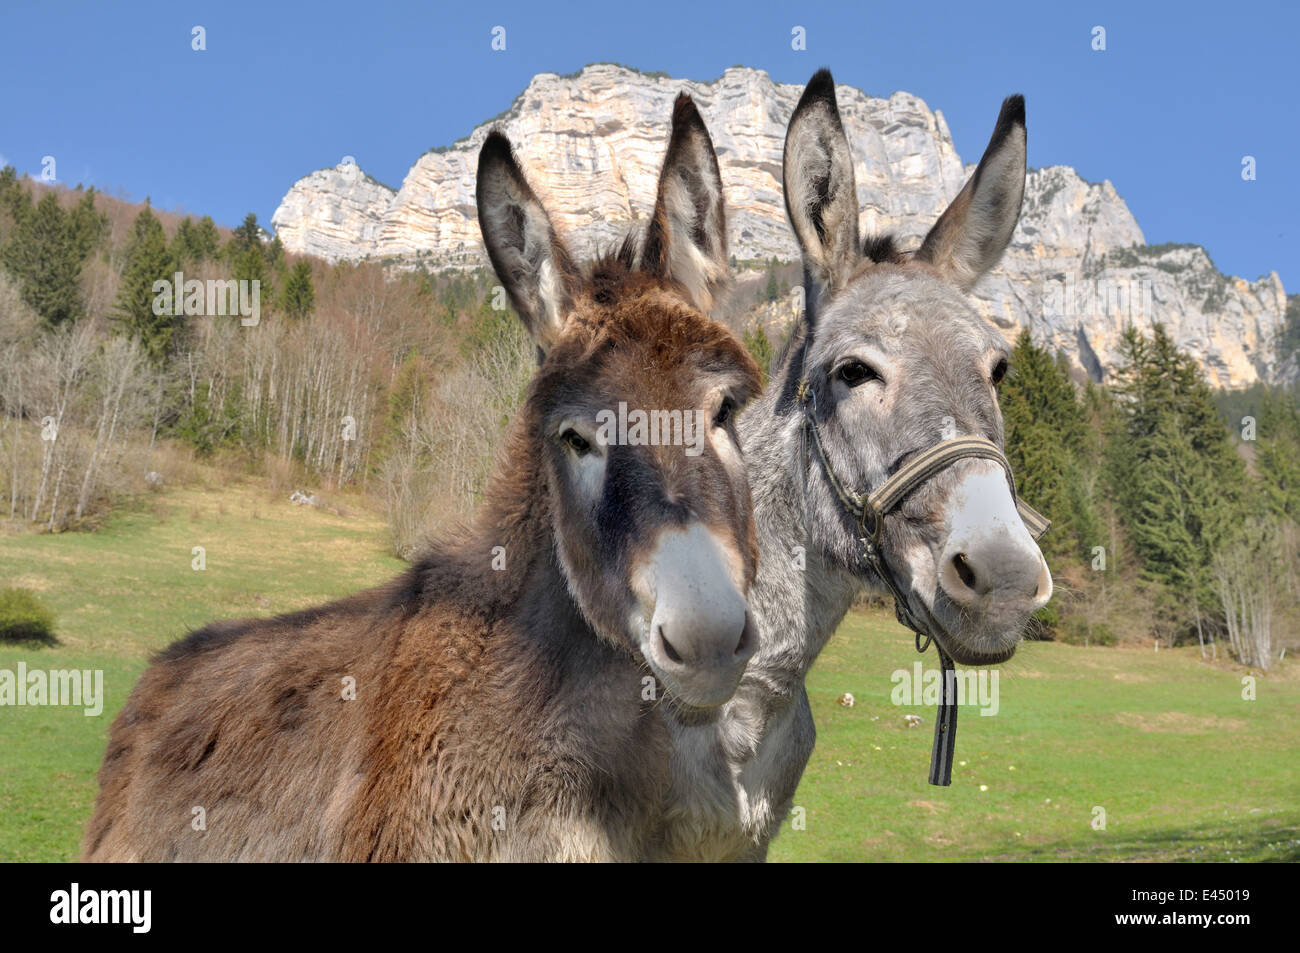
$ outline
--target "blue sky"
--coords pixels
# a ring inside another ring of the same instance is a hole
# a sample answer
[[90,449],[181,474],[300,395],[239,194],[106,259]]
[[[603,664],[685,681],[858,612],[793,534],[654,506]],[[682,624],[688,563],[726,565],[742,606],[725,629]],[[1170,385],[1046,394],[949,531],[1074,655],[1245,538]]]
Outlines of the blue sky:
[[[536,72],[572,72],[591,62],[608,61],[708,81],[735,63],[764,69],[779,81],[802,83],[820,66],[831,66],[838,80],[881,96],[903,88],[943,110],[963,159],[974,161],[985,143],[1002,96],[1018,90],[1027,96],[1031,165],[1070,164],[1089,180],[1111,179],[1134,212],[1149,242],[1200,242],[1222,270],[1251,279],[1276,269],[1290,291],[1300,291],[1300,101],[1296,46],[1300,17],[1295,4],[1107,3],[926,4],[849,2],[826,6],[799,3],[648,3],[348,2],[280,3],[93,2],[50,5],[0,0],[0,69],[4,77],[0,155],[23,172],[38,174],[43,156],[54,155],[59,179],[236,223],[251,209],[267,224],[283,193],[298,177],[351,155],[373,176],[396,187],[422,151],[460,139],[480,122],[506,109]],[[507,27],[507,51],[491,51],[491,29]],[[192,26],[206,28],[207,51],[190,50]],[[806,27],[807,51],[791,50],[791,27]],[[1091,50],[1091,30],[1106,27],[1106,52]],[[1255,156],[1257,180],[1242,181],[1242,157]]]

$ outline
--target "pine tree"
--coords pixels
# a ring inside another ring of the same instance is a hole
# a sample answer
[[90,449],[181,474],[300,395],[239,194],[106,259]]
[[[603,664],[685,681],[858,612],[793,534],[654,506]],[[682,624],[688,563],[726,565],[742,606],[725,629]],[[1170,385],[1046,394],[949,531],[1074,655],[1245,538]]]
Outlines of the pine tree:
[[1228,541],[1242,518],[1246,487],[1244,466],[1233,448],[1226,428],[1213,403],[1211,392],[1193,358],[1179,351],[1163,327],[1157,324],[1150,340],[1131,327],[1121,337],[1121,363],[1115,368],[1117,409],[1115,430],[1109,443],[1107,464],[1110,487],[1139,559],[1144,577],[1165,585],[1169,609],[1191,610],[1199,637],[1203,635],[1203,613],[1215,603],[1211,570],[1214,553]]
[[759,366],[762,380],[765,387],[769,376],[774,355],[774,350],[766,333],[761,321],[756,321],[750,330],[746,331],[743,337],[743,344]]
[[264,248],[264,256],[268,266],[273,272],[279,273],[285,270],[286,264],[284,248],[279,236],[275,236]]
[[300,319],[311,313],[314,308],[315,296],[310,263],[305,260],[299,260],[294,264],[285,281],[281,295],[280,308],[290,317]]
[[1264,509],[1274,515],[1300,521],[1300,407],[1294,395],[1285,392],[1277,393],[1265,392],[1260,400],[1256,417],[1255,465]]
[[274,291],[271,280],[271,268],[267,251],[261,239],[262,232],[254,213],[248,213],[240,226],[235,229],[225,249],[224,254],[232,270],[232,277],[237,281],[259,282],[261,300],[266,301],[274,300]]
[[210,216],[205,216],[199,220],[195,229],[193,239],[193,250],[197,257],[196,260],[205,261],[215,260],[220,250],[220,236],[215,224]]
[[1015,475],[1020,495],[1046,514],[1054,525],[1039,543],[1049,558],[1072,554],[1083,558],[1096,543],[1099,533],[1088,492],[1087,419],[1063,359],[1054,359],[1046,350],[1035,345],[1027,330],[1017,340],[1009,373],[998,391],[1003,415],[1007,456]]
[[153,360],[160,365],[165,359],[183,322],[175,298],[183,289],[172,288],[171,308],[155,307],[157,296],[153,284],[160,280],[173,281],[173,275],[179,265],[168,246],[163,226],[146,204],[134,221],[126,252],[126,265],[122,275],[114,317],[125,332],[138,340]]
[[87,239],[74,230],[72,217],[61,208],[56,193],[49,191],[33,206],[27,191],[11,186],[7,202],[15,223],[0,255],[3,265],[21,286],[23,300],[52,327],[77,320],[84,312],[79,281]]
[[180,223],[172,240],[171,249],[173,256],[183,268],[215,259],[220,249],[220,236],[211,218],[205,215],[198,223],[188,216]]
[[172,256],[182,268],[198,263],[200,259],[197,247],[197,229],[191,217],[187,216],[178,226],[171,243],[170,250]]
[[405,434],[409,421],[418,415],[432,384],[433,376],[428,363],[420,355],[416,348],[412,347],[408,352],[393,381],[387,397],[387,413],[381,425],[375,446],[374,460],[376,466],[381,466],[383,461],[399,451],[405,441]]
[[74,247],[83,264],[99,246],[107,232],[108,222],[107,217],[98,211],[95,204],[96,192],[92,186],[83,195],[81,199],[71,212],[69,221]]
[[16,171],[13,166],[8,165],[0,169],[0,242],[5,240],[13,226],[19,209],[30,202],[27,193],[19,186]]
[[262,230],[257,221],[257,215],[251,212],[246,214],[240,226],[234,229],[225,251],[226,256],[230,261],[238,258],[241,253],[253,248],[261,249],[261,234]]

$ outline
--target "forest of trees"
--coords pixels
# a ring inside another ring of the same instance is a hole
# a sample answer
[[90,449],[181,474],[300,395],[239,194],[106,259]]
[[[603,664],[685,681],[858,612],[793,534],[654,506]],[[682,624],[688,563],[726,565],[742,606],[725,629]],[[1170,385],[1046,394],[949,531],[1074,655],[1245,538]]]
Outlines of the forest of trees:
[[[60,191],[17,179],[8,168],[0,176],[0,300],[0,515],[54,530],[92,526],[109,505],[170,477],[180,456],[221,462],[242,472],[289,473],[302,482],[375,492],[388,503],[397,553],[408,554],[443,515],[467,512],[489,466],[498,435],[531,372],[534,356],[512,315],[492,308],[488,274],[387,273],[379,264],[332,265],[287,256],[278,240],[269,240],[251,213],[235,230],[224,233],[211,222],[130,207],[87,190]],[[259,282],[262,314],[255,331],[231,316],[191,316],[156,307],[155,281],[172,282],[177,271],[185,279]]]
[[[235,229],[102,196],[91,189],[57,189],[20,179],[8,167],[0,175],[0,520],[46,531],[93,528],[112,506],[204,464],[244,475],[372,494],[386,504],[396,553],[407,557],[431,530],[471,510],[535,364],[531,348],[511,313],[492,308],[494,279],[486,271],[431,273],[386,270],[378,263],[333,264],[291,256],[249,216]],[[1042,545],[1059,585],[1039,620],[1045,636],[1098,645],[1152,638],[1267,668],[1300,612],[1300,411],[1293,394],[1260,386],[1230,393],[1212,393],[1196,363],[1158,326],[1125,332],[1120,359],[1103,384],[1073,380],[1063,356],[1049,353],[1022,334],[1001,393],[1009,455],[1021,494],[1054,522]],[[194,317],[156,306],[156,284],[179,273],[185,279],[258,282],[262,316],[254,329],[229,315]],[[757,321],[743,335],[765,371],[773,370],[777,344]],[[758,294],[760,306],[787,292],[770,261]]]
[[1072,382],[1063,358],[1036,346],[1026,331],[1018,340],[1011,371],[1001,388],[1008,452],[1022,495],[1054,521],[1041,545],[1058,580],[1058,594],[1042,613],[1044,623],[1074,641],[1110,643],[1122,636],[1149,635],[1172,644],[1193,639],[1206,655],[1217,656],[1224,641],[1235,658],[1266,669],[1274,657],[1272,612],[1297,610],[1296,504],[1300,499],[1300,414],[1293,394],[1258,388],[1236,417],[1225,418],[1195,361],[1180,350],[1158,324],[1147,333],[1131,327],[1124,332],[1119,365],[1111,369],[1105,388],[1087,381],[1081,389]]

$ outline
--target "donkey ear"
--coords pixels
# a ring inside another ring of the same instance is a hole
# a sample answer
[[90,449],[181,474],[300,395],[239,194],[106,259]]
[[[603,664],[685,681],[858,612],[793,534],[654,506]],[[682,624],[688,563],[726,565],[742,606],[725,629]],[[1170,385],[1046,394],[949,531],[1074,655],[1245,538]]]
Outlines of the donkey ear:
[[834,291],[843,285],[860,257],[858,238],[858,208],[852,156],[838,110],[833,76],[824,68],[811,78],[790,120],[784,147],[783,172],[786,209],[810,273],[823,289]]
[[670,140],[659,180],[656,204],[642,250],[642,268],[649,273],[676,281],[685,288],[693,304],[706,314],[711,312],[730,279],[722,179],[713,143],[697,107],[689,95],[681,93],[674,103]]
[[479,154],[476,194],[479,225],[492,265],[509,294],[511,302],[539,348],[546,350],[554,343],[568,315],[580,284],[568,251],[555,232],[545,210],[528,183],[516,161],[508,138],[495,130],[489,134]]
[[1010,241],[1021,212],[1026,173],[1026,140],[1024,96],[1014,95],[1004,100],[992,137],[973,175],[927,235],[915,258],[935,265],[941,275],[964,290],[970,290],[981,276],[999,260]]

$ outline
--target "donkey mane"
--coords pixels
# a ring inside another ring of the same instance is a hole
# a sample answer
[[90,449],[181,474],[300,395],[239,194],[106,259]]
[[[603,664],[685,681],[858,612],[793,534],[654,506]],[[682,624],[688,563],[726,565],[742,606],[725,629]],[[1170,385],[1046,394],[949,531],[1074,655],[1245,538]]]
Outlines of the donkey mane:
[[598,253],[586,268],[586,279],[593,299],[603,305],[613,304],[620,290],[633,281],[643,281],[646,276],[636,270],[642,238],[642,231],[634,229],[626,234],[618,243]]
[[[612,305],[624,295],[636,293],[652,287],[671,292],[685,300],[689,300],[690,290],[671,275],[655,273],[651,259],[657,253],[651,247],[653,227],[632,228],[619,240],[608,247],[598,250],[596,256],[581,270],[590,297],[596,304],[604,306]],[[726,292],[727,288],[718,288],[719,297]]]
[[359,606],[349,609],[346,600],[259,620],[233,619],[215,621],[189,633],[185,636],[153,654],[150,658],[151,663],[180,661],[226,647],[253,628],[260,622],[293,628],[305,628],[325,617],[330,612],[339,610],[359,613],[363,611]]
[[873,263],[880,264],[884,263],[901,264],[906,260],[906,255],[898,248],[895,236],[891,232],[878,235],[870,235],[866,237],[862,244],[863,255]]

